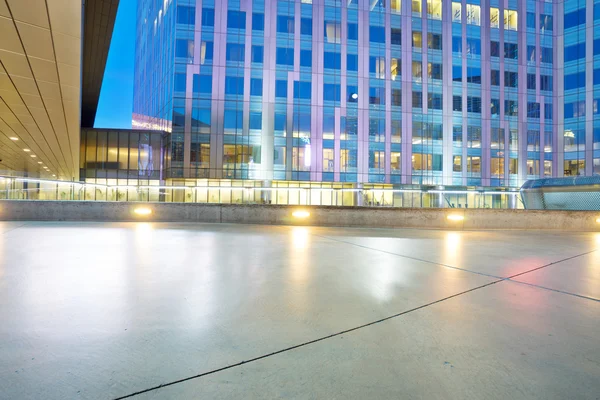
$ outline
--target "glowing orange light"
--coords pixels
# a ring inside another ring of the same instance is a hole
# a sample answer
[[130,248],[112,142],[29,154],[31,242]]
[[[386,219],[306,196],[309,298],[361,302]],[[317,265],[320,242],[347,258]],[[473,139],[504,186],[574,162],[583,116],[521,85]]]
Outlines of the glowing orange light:
[[310,215],[311,214],[307,211],[301,210],[297,210],[292,213],[292,216],[296,218],[308,218]]
[[145,207],[139,207],[135,209],[134,208],[134,213],[141,216],[146,216],[151,214],[152,212],[153,211],[149,208]]

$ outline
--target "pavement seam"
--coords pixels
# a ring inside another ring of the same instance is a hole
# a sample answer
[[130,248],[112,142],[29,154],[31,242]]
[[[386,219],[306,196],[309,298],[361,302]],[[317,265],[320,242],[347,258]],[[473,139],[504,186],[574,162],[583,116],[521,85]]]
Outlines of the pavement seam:
[[[512,278],[572,259],[597,251],[597,249],[546,264],[505,278],[439,263],[372,248],[362,245],[335,239],[325,236],[310,234],[313,236],[351,245],[370,250],[384,253],[431,264],[445,267],[495,279],[485,284],[424,304],[420,306],[351,328],[328,335],[269,353],[223,367],[177,380],[165,383],[113,399],[116,400],[121,400],[189,381],[241,366],[280,354],[313,344],[374,325],[396,318],[468,293],[505,281],[526,284],[526,283],[511,279]],[[595,299],[570,293],[534,285],[527,284],[527,285],[574,296],[597,301]]]
[[600,302],[600,299],[579,294],[565,291],[544,286],[533,284],[527,282],[519,281],[520,280],[505,279],[506,282],[510,282],[514,283],[542,289],[576,297],[597,302]]
[[529,283],[513,279],[514,278],[523,275],[557,264],[576,258],[593,253],[600,249],[596,249],[569,257],[556,261],[522,272],[506,277],[483,273],[459,267],[449,265],[419,258],[396,253],[385,250],[378,249],[350,242],[337,239],[327,236],[313,234],[313,236],[331,240],[336,242],[343,243],[370,250],[413,260],[466,272],[478,275],[526,285],[559,293],[594,301],[600,301],[599,299],[578,294]]
[[[1,232],[2,235],[6,235],[6,234],[18,229],[24,226],[28,225],[28,222],[24,222],[24,223],[18,226],[13,228],[6,231]],[[8,221],[3,221],[6,222],[10,222]]]
[[451,295],[392,315],[332,334],[315,339],[282,349],[266,354],[223,367],[188,377],[162,384],[119,397],[113,399],[115,400],[121,400],[129,398],[152,391],[181,383],[213,374],[261,360],[273,356],[290,351],[348,333],[364,328],[384,322],[436,304],[504,281],[503,279],[498,279],[482,285]]

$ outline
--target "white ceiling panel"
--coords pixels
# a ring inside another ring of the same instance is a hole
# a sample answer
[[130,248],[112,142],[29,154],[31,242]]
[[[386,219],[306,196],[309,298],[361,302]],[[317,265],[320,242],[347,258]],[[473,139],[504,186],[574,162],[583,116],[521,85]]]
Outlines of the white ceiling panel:
[[43,109],[44,105],[39,95],[35,95],[21,94],[21,96],[25,104],[29,109],[34,108],[39,108]]
[[60,63],[58,63],[58,67],[59,75],[61,86],[66,85],[74,87],[79,91],[80,81],[80,70],[78,67]]
[[[48,177],[46,172],[40,169],[39,161],[48,166],[57,177],[70,180],[78,176],[77,155],[73,155],[73,150],[78,150],[79,139],[82,0],[0,0],[0,143],[7,144],[0,147],[0,157],[3,161],[1,168],[8,166],[22,166],[20,172]],[[29,148],[38,157],[32,158],[22,148]],[[9,137],[17,137],[19,141],[11,141]]]
[[57,32],[53,32],[54,44],[56,55],[56,59],[59,63],[68,64],[73,66],[77,66],[80,64],[81,56],[81,39],[79,38],[63,34]]
[[26,77],[33,78],[33,76],[26,58],[25,55],[4,50],[0,48],[0,59],[7,73],[12,76],[21,76]]
[[22,55],[23,51],[19,37],[15,29],[13,20],[9,18],[3,17],[0,16],[0,38],[2,38],[2,49],[9,51],[21,53]]
[[10,18],[10,13],[7,6],[5,2],[5,0],[0,0],[0,16],[2,16]]
[[47,12],[45,0],[29,0],[25,1],[21,0],[8,0],[8,2],[12,15],[15,20],[42,27],[49,29],[48,13]]
[[29,61],[31,65],[35,79],[38,81],[44,81],[49,82],[58,83],[58,76],[55,62],[37,58],[29,57]]
[[16,90],[20,93],[28,94],[33,95],[38,95],[39,92],[36,83],[33,79],[16,76],[12,76],[12,81]]
[[39,27],[20,22],[17,22],[17,28],[26,53],[29,56],[54,61],[55,59],[52,38],[49,29]]
[[81,38],[81,26],[82,9],[80,1],[66,0],[47,0],[49,11],[50,19],[53,31],[79,38]]
[[38,81],[38,86],[43,99],[47,107],[51,106],[51,104],[57,104],[54,102],[49,102],[52,100],[59,100],[61,99],[59,87],[57,83],[50,82],[44,81]]

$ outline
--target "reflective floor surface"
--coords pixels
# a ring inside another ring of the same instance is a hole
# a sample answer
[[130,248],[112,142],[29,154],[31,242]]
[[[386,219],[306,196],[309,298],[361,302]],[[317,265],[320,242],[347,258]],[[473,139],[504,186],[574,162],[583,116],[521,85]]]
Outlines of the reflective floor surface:
[[600,233],[470,232],[201,224],[0,222],[0,399],[272,399],[595,399],[600,398]]

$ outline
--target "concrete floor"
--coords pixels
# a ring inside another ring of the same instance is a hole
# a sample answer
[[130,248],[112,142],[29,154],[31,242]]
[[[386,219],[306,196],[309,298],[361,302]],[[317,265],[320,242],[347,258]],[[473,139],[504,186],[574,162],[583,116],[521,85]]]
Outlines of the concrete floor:
[[0,222],[0,399],[142,399],[235,398],[386,399],[600,399],[600,233],[464,232],[193,224]]

